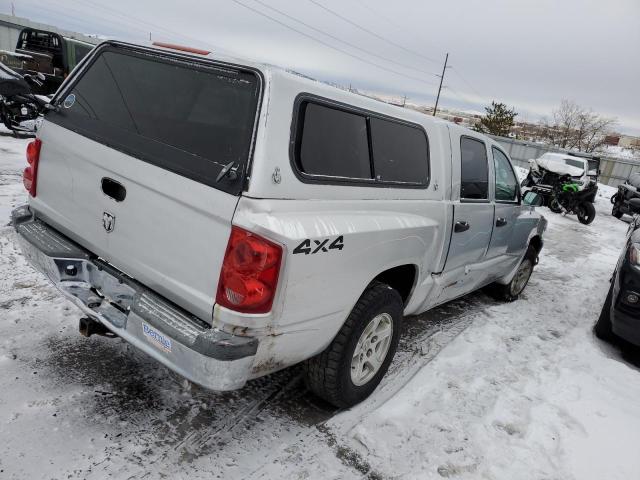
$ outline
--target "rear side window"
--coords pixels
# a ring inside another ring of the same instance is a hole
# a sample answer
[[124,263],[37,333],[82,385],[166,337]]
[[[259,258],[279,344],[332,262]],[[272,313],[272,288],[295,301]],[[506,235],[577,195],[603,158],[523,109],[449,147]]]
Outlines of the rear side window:
[[424,184],[428,183],[428,148],[426,136],[421,129],[399,123],[376,118],[370,118],[375,175],[384,181],[410,182]]
[[488,165],[486,148],[484,142],[470,137],[461,137],[461,187],[460,198],[465,199],[477,200],[484,199],[488,199]]
[[[208,185],[236,194],[241,191],[251,146],[260,88],[259,79],[254,73],[225,68],[111,46],[100,52],[76,83],[66,93],[58,113],[48,114],[48,119],[65,127],[145,161]],[[217,175],[228,164],[236,171],[235,179],[228,175],[216,182]]]
[[306,103],[303,111],[304,119],[299,155],[300,166],[303,172],[312,175],[319,175],[354,178],[358,179],[371,178],[371,170],[367,134],[366,117],[312,103]]
[[304,100],[298,112],[293,154],[295,165],[304,180],[332,183],[350,181],[370,185],[390,185],[416,187],[427,186],[429,178],[429,152],[427,134],[419,126],[376,115],[371,112]]
[[494,162],[495,184],[495,201],[516,201],[518,192],[518,183],[510,161],[504,153],[493,146],[492,150]]

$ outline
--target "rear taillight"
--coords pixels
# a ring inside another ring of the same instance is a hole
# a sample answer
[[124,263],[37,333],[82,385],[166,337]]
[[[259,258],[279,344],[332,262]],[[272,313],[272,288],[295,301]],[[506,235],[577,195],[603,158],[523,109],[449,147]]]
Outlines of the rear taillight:
[[216,299],[216,303],[232,310],[244,313],[268,313],[271,309],[277,285],[282,255],[282,247],[255,234],[233,225],[223,262]]
[[26,152],[26,157],[28,165],[24,170],[23,175],[23,183],[25,188],[32,197],[36,197],[37,176],[40,153],[42,143],[40,139],[36,139],[28,144]]

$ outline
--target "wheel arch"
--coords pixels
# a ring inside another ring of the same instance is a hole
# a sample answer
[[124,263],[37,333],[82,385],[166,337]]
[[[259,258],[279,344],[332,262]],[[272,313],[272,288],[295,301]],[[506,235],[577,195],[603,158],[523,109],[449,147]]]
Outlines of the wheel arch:
[[367,288],[374,282],[380,282],[388,285],[399,293],[403,301],[404,306],[406,307],[415,287],[418,276],[418,267],[414,264],[404,264],[390,268],[381,272],[372,280]]
[[531,246],[535,249],[537,255],[539,254],[542,249],[543,245],[543,243],[542,239],[540,235],[535,235],[530,239],[529,244]]

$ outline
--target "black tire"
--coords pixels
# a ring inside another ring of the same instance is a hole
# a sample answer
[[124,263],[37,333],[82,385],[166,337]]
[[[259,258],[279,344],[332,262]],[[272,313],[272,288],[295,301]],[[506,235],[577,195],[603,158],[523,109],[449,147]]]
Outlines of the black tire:
[[618,197],[618,193],[616,193],[610,198],[610,202],[615,205],[617,203]]
[[[387,371],[397,348],[403,315],[403,301],[398,292],[385,284],[376,282],[363,293],[340,330],[330,345],[320,354],[307,360],[304,364],[305,378],[308,388],[317,395],[333,405],[342,408],[353,406],[368,397],[375,389]],[[351,365],[358,342],[364,330],[374,318],[385,313],[392,318],[392,332],[389,347],[382,363],[375,375],[362,385],[358,386],[352,380]]]
[[618,209],[615,205],[612,210],[612,216],[613,216],[618,219],[621,219],[623,215],[624,214],[620,211]]
[[[511,281],[506,285],[495,283],[488,286],[487,291],[494,299],[507,302],[511,302],[517,300],[520,294],[524,291],[533,272],[534,266],[536,265],[537,253],[536,249],[530,245],[525,256],[519,266],[518,270]],[[528,272],[524,279],[524,283],[521,284],[519,275],[523,269]]]
[[560,213],[562,212],[562,208],[561,208],[559,203],[555,197],[551,197],[549,201],[548,208],[554,213]]
[[13,127],[7,117],[3,114],[2,113],[1,118],[2,122],[7,129],[11,131],[13,131]]
[[596,211],[593,203],[589,202],[583,202],[577,206],[577,216],[580,223],[587,225],[592,223],[596,215]]
[[613,332],[610,315],[610,311],[612,302],[613,288],[613,280],[598,319],[593,328],[594,334],[601,340],[612,343],[617,339]]

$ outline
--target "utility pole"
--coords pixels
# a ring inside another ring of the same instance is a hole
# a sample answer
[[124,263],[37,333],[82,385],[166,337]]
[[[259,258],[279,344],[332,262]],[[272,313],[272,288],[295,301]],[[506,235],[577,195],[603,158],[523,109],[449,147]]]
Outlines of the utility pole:
[[436,116],[439,99],[442,87],[444,77],[447,66],[448,58],[448,52],[446,55],[444,64],[442,74],[440,78],[440,82],[433,114],[433,116]]

